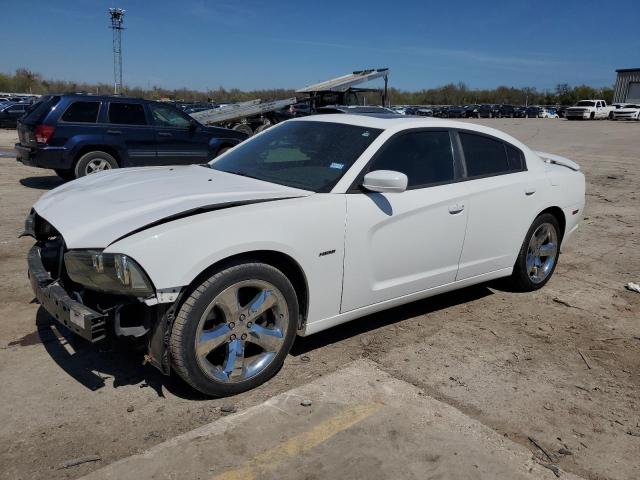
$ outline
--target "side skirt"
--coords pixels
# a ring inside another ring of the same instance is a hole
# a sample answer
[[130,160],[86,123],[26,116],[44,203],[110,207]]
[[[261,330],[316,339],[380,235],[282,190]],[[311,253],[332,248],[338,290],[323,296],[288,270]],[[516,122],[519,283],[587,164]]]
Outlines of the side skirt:
[[500,278],[507,277],[512,274],[512,268],[506,268],[465,279],[407,295],[353,310],[331,317],[314,321],[307,323],[305,330],[299,333],[300,336],[305,336],[313,334],[343,323],[380,311],[443,293]]

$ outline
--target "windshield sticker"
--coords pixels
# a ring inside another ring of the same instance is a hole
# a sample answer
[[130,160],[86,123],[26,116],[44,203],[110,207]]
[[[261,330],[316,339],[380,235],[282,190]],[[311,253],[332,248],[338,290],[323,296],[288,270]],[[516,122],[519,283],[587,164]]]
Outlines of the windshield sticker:
[[336,162],[332,163],[331,164],[329,168],[342,170],[344,168],[344,164],[340,163],[334,163]]
[[362,136],[365,137],[369,137],[370,135],[369,131],[366,131],[362,133]]

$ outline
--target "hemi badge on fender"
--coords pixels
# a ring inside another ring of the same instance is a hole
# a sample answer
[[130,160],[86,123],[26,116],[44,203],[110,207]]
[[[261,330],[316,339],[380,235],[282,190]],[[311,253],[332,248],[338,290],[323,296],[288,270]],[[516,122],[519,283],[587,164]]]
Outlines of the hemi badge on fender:
[[579,209],[575,209],[577,210],[573,210],[572,214],[575,215],[579,212]]
[[319,254],[320,257],[323,256],[329,255],[335,253],[336,251],[334,248],[333,250],[329,250],[321,252]]

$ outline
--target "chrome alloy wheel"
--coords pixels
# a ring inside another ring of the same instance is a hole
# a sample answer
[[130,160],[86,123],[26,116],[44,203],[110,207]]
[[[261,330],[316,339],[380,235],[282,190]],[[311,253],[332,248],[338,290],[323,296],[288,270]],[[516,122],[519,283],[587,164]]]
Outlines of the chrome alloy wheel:
[[87,164],[85,168],[85,174],[87,175],[101,171],[107,170],[111,169],[111,166],[107,160],[100,158],[91,159]]
[[245,280],[232,285],[217,295],[207,307],[199,322],[195,339],[195,351],[197,363],[204,374],[216,382],[233,383],[247,380],[264,370],[273,360],[282,347],[290,320],[287,304],[282,293],[271,283],[260,280]]
[[543,223],[536,229],[531,238],[528,247],[526,259],[526,264],[527,272],[531,281],[536,284],[544,281],[552,271],[555,264],[558,248],[557,233],[555,227],[549,223]]

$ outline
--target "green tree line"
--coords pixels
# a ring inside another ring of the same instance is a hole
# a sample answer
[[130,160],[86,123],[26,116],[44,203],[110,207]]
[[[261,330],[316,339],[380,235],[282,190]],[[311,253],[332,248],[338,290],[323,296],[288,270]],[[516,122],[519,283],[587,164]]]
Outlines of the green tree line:
[[[565,105],[573,104],[580,99],[597,98],[605,99],[609,104],[612,100],[613,92],[611,87],[597,88],[585,85],[572,86],[565,83],[557,85],[554,90],[541,90],[531,87],[520,88],[501,86],[494,89],[473,89],[461,82],[412,92],[393,88],[389,88],[389,100],[391,104],[432,105],[466,104],[475,103]],[[157,100],[167,99],[191,102],[211,100],[217,102],[226,103],[250,100],[259,98],[265,100],[287,98],[296,96],[294,89],[268,89],[245,91],[220,87],[218,89],[202,91],[190,89],[168,89],[157,86],[151,88],[125,87],[123,94]],[[21,67],[11,74],[0,73],[0,92],[32,93],[39,94],[69,92],[83,92],[101,94],[111,94],[114,86],[106,83],[89,83],[46,79],[40,74]],[[380,95],[368,92],[365,96],[367,104],[380,104]]]

